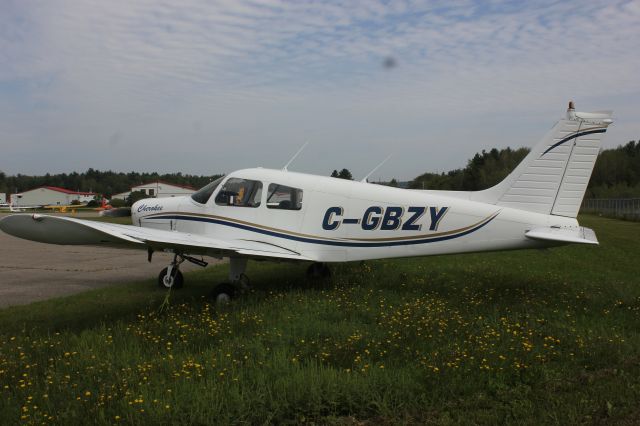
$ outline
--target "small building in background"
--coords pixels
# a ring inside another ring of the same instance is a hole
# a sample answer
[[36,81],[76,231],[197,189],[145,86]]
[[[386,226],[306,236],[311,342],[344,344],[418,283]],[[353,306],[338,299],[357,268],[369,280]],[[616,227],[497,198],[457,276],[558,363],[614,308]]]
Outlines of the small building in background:
[[7,200],[6,193],[0,193],[0,204],[6,204],[7,202]]
[[114,199],[126,200],[130,194],[132,192],[130,191],[125,191],[125,192],[114,194],[111,197],[112,201]]
[[94,199],[97,194],[92,192],[82,192],[69,190],[64,188],[49,186],[45,186],[37,188],[11,195],[11,200],[13,205],[18,207],[23,206],[67,205],[77,202],[85,204]]
[[157,181],[144,184],[133,186],[130,191],[125,192],[113,195],[111,198],[126,200],[132,192],[141,191],[145,193],[150,198],[163,198],[179,196],[189,195],[195,192],[195,188],[188,186],[172,184],[160,181]]

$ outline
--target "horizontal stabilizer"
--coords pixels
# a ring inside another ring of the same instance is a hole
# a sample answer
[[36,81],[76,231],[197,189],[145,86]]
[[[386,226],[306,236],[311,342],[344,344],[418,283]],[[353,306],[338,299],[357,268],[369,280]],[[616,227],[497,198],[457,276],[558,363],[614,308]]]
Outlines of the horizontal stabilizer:
[[531,239],[556,242],[561,243],[576,243],[597,245],[599,244],[594,231],[590,228],[580,227],[559,228],[553,227],[543,227],[541,228],[535,228],[525,233],[525,236]]

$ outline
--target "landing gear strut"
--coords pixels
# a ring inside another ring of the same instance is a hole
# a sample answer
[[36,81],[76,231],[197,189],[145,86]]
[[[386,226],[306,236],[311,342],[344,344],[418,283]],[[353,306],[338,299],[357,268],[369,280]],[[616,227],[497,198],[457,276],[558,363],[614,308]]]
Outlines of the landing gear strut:
[[[247,266],[247,258],[237,258],[231,257],[229,264],[229,281],[217,285],[212,291],[211,296],[217,304],[227,304],[241,292],[249,289],[249,279],[244,273]],[[190,256],[179,253],[174,253],[173,261],[165,268],[160,273],[158,277],[158,284],[161,288],[170,289],[168,288],[178,289],[183,287],[184,283],[184,279],[179,267],[185,260],[203,267],[209,265],[203,260],[194,258]],[[154,252],[149,249],[149,259]]]
[[229,282],[225,282],[217,285],[213,290],[211,294],[212,299],[219,305],[227,304],[241,292],[250,288],[249,284],[249,280],[245,273],[247,262],[247,258],[234,258],[230,258],[229,275]]

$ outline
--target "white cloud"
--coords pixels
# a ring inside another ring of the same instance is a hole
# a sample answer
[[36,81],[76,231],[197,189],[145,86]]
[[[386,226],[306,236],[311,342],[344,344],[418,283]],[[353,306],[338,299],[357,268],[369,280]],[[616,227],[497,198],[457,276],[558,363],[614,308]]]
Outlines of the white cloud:
[[[526,3],[485,2],[351,1],[303,2],[271,1],[116,1],[45,3],[15,2],[0,19],[0,113],[10,119],[0,122],[0,139],[6,153],[0,168],[11,173],[97,168],[178,170],[210,174],[254,165],[277,166],[307,138],[318,147],[296,164],[302,169],[323,173],[344,166],[363,173],[392,147],[399,153],[380,173],[408,179],[426,170],[460,167],[474,152],[494,146],[533,144],[562,112],[565,102],[572,98],[584,109],[622,108],[617,116],[624,123],[610,132],[609,144],[624,143],[640,134],[634,111],[638,111],[640,56],[634,53],[640,41],[640,7],[638,1],[544,2]],[[399,66],[386,70],[381,61],[391,55]],[[115,150],[112,135],[118,135]]]

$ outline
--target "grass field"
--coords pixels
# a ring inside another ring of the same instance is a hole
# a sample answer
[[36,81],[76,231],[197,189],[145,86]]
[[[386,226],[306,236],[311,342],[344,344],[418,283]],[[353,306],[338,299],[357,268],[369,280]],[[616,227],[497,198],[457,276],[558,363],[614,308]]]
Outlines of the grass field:
[[159,310],[166,293],[156,288],[155,280],[117,286],[73,296],[0,311],[0,423],[195,424],[261,423],[382,424],[409,423],[460,424],[476,423],[561,424],[592,423],[639,424],[640,420],[640,224],[585,216],[581,222],[597,231],[601,247],[566,247],[543,251],[524,251],[379,261],[336,266],[330,282],[306,282],[305,265],[251,263],[248,272],[255,288],[250,294],[219,310],[205,298],[213,284],[226,278],[225,265],[187,274],[185,289],[171,293],[169,308]]

